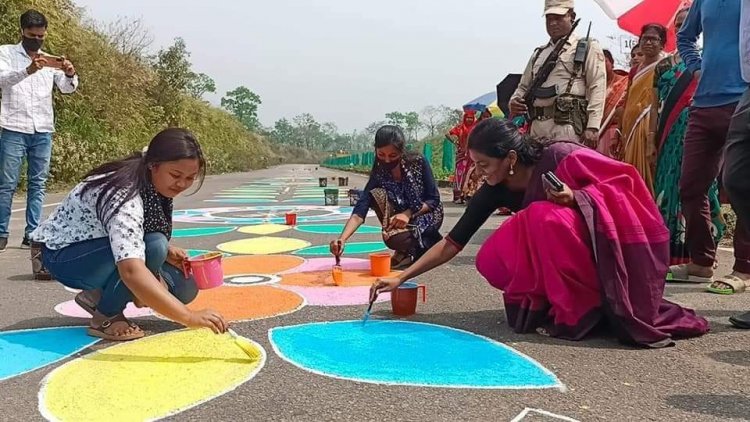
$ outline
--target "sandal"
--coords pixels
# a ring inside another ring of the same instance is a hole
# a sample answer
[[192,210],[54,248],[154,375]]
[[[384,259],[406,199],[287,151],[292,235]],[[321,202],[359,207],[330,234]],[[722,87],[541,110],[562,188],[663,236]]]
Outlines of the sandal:
[[675,282],[692,283],[697,283],[701,284],[713,282],[711,277],[703,277],[689,274],[687,264],[681,264],[679,265],[674,265],[669,267],[669,271],[667,274],[666,280]]
[[113,317],[105,319],[101,324],[95,327],[93,319],[90,326],[87,330],[88,335],[101,338],[105,340],[114,341],[127,341],[141,338],[146,335],[139,326],[126,319],[123,314],[119,314]]
[[77,305],[93,316],[96,311],[96,307],[101,297],[101,292],[98,290],[83,290],[75,296],[74,300]]
[[731,324],[737,328],[744,329],[750,329],[750,311],[742,314],[730,317],[729,320]]
[[391,270],[403,270],[409,267],[413,263],[413,259],[410,255],[398,252],[391,258]]
[[705,289],[709,292],[717,294],[729,295],[744,292],[748,286],[747,285],[750,281],[750,280],[744,280],[734,275],[730,274],[714,281]]

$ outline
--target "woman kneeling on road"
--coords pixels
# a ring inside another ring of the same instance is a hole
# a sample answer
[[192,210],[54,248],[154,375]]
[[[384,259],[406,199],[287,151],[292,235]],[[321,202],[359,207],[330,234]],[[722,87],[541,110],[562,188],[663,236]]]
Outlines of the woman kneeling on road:
[[[492,119],[477,124],[469,138],[470,153],[477,166],[487,178],[450,234],[397,278],[381,279],[373,287],[373,295],[394,289],[404,282],[449,261],[458,253],[498,207],[505,206],[517,212],[500,226],[481,248],[476,259],[477,270],[495,287],[503,291],[508,324],[517,332],[537,331],[542,334],[578,341],[603,321],[622,341],[656,348],[671,345],[674,338],[702,335],[708,331],[708,322],[692,312],[662,298],[669,261],[669,233],[645,184],[633,166],[616,161],[576,143],[563,141],[540,142],[522,135],[511,122]],[[545,173],[551,183],[543,183]]]
[[144,334],[140,327],[126,319],[123,313],[127,304],[134,300],[138,306],[148,306],[160,314],[189,327],[207,327],[218,333],[226,332],[227,324],[221,315],[211,310],[191,311],[185,305],[197,296],[197,288],[193,277],[185,278],[180,268],[187,256],[185,251],[171,245],[173,198],[188,189],[198,177],[202,180],[205,173],[205,163],[200,146],[194,136],[187,129],[169,128],[154,137],[145,153],[139,153],[121,160],[107,163],[89,172],[45,222],[31,234],[31,239],[42,244],[42,262],[52,276],[66,286],[83,291],[75,297],[75,302],[92,315],[88,334],[109,340],[120,341],[141,338]]
[[429,164],[425,158],[419,154],[405,153],[405,138],[401,129],[395,126],[386,125],[380,128],[375,135],[376,159],[364,190],[364,194],[357,203],[339,239],[332,241],[330,246],[332,254],[339,257],[343,252],[345,243],[364,222],[370,208],[374,210],[383,227],[383,237],[385,244],[396,252],[392,258],[391,265],[393,269],[403,269],[410,265],[430,248],[442,239],[439,230],[443,221],[443,208],[438,190]]

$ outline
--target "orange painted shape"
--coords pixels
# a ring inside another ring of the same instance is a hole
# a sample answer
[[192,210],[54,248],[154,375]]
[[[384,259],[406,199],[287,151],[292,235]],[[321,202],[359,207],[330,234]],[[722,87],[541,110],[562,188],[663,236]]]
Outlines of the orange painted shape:
[[296,293],[276,287],[267,286],[232,287],[225,286],[209,290],[200,290],[196,299],[187,306],[193,310],[209,308],[218,311],[229,321],[242,321],[260,319],[291,313],[301,308],[304,304],[304,299]]
[[275,274],[293,269],[301,265],[305,262],[303,258],[287,255],[249,255],[247,256],[235,256],[224,258],[222,264],[225,277],[234,275],[255,274]]
[[[369,286],[373,284],[379,277],[375,277],[371,275],[369,270],[363,271],[345,271],[343,273],[343,279],[341,283],[337,284],[333,281],[332,271],[307,272],[303,273],[286,274],[282,276],[281,284],[286,285],[290,285],[312,287],[323,287],[338,286],[342,287]],[[391,272],[387,277],[392,277],[397,276],[400,272]]]

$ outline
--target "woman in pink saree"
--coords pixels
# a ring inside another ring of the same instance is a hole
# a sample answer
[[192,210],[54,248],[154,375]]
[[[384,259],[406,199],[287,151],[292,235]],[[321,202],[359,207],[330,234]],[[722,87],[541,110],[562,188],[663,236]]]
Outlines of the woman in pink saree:
[[[521,134],[511,122],[492,119],[477,124],[469,139],[470,154],[488,181],[469,204],[465,213],[447,237],[433,247],[406,271],[395,278],[380,279],[372,287],[372,296],[395,289],[402,283],[447,262],[458,254],[498,206],[506,206],[515,211],[482,246],[476,258],[477,269],[492,285],[502,291],[508,323],[515,332],[533,332],[571,340],[579,340],[603,323],[623,342],[656,348],[672,345],[674,339],[702,335],[708,331],[708,322],[691,311],[662,298],[669,261],[669,233],[645,184],[633,166],[616,161],[571,141],[539,142]],[[541,176],[552,171],[564,184],[558,193],[545,185]]]

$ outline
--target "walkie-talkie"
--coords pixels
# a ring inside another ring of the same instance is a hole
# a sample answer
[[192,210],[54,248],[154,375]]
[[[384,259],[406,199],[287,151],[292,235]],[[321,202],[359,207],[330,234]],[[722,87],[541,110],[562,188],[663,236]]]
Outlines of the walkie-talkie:
[[590,33],[592,24],[590,21],[589,25],[587,35],[585,39],[578,42],[575,53],[574,58],[574,64],[578,67],[583,66],[586,61],[588,53],[590,42]]

